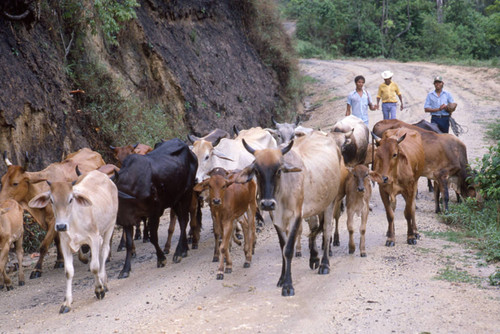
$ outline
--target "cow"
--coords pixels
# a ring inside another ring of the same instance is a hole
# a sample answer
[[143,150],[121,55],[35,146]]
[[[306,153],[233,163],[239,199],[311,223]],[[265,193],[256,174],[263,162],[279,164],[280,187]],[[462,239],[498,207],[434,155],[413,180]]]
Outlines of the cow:
[[[235,173],[228,172],[221,168],[217,168],[209,173],[210,177],[195,186],[194,190],[200,192],[207,190],[210,192],[208,197],[213,221],[213,228],[215,241],[214,256],[214,262],[219,261],[219,265],[216,278],[220,280],[224,279],[224,273],[232,273],[232,261],[229,250],[231,238],[233,234],[233,226],[236,220],[246,213],[248,219],[243,219],[242,224],[244,236],[244,247],[245,259],[244,268],[250,268],[256,235],[255,216],[257,207],[256,198],[256,182],[252,180],[244,184],[234,183],[235,177]],[[219,246],[219,241],[222,237],[222,241]]]
[[278,284],[282,289],[282,296],[291,296],[295,295],[291,274],[291,265],[298,229],[302,219],[314,216],[320,215],[323,235],[323,256],[320,263],[315,243],[316,237],[321,228],[312,229],[309,238],[310,258],[309,263],[311,269],[319,268],[318,274],[329,274],[328,246],[332,230],[331,223],[334,208],[340,182],[340,165],[342,157],[339,149],[333,139],[318,132],[314,132],[310,135],[301,137],[281,148],[255,149],[243,140],[244,148],[255,157],[255,161],[244,169],[236,181],[243,182],[251,180],[256,175],[258,184],[260,209],[267,211],[274,211],[274,225],[277,232],[282,254],[282,269]]
[[[443,133],[435,123],[431,123],[423,119],[422,120],[416,123],[413,123],[413,126],[414,125],[425,130],[431,131],[436,133],[441,134]],[[434,192],[434,189],[432,184],[431,179],[428,179],[428,186],[429,192]]]
[[54,218],[51,205],[41,209],[28,207],[28,202],[34,197],[39,194],[47,191],[49,187],[45,182],[40,182],[45,180],[56,181],[72,181],[76,180],[78,176],[75,171],[76,165],[83,174],[97,169],[105,164],[100,154],[87,148],[83,148],[75,152],[71,153],[61,162],[53,163],[43,170],[38,172],[28,172],[29,159],[26,154],[24,166],[13,165],[7,157],[7,153],[4,151],[4,161],[8,168],[6,173],[1,178],[2,184],[2,188],[0,192],[0,202],[10,199],[14,199],[26,210],[30,213],[41,228],[47,231],[40,248],[40,256],[33,270],[30,275],[30,279],[39,278],[42,274],[42,264],[49,247],[54,239],[57,249],[57,258],[54,268],[63,268],[64,262],[59,245],[59,237],[54,228]]
[[133,154],[137,154],[144,155],[152,151],[154,149],[149,146],[145,144],[141,144],[139,143],[135,145],[128,145],[120,147],[115,147],[110,145],[110,148],[113,152],[114,157],[117,161],[117,166],[121,168],[123,161],[128,155]]
[[29,203],[29,207],[41,209],[46,207],[50,204],[55,217],[55,230],[59,233],[61,241],[61,247],[64,259],[66,278],[66,292],[65,299],[58,313],[66,313],[70,311],[73,299],[72,294],[72,282],[74,274],[73,259],[73,253],[78,252],[83,245],[89,245],[91,253],[90,269],[95,279],[95,295],[100,300],[104,298],[107,291],[107,277],[105,266],[110,250],[110,244],[117,216],[118,206],[118,189],[108,176],[98,171],[92,171],[87,174],[80,176],[77,181],[69,182],[48,182],[50,190],[34,197]]
[[359,248],[361,257],[366,257],[365,240],[366,225],[369,212],[369,203],[372,191],[370,179],[370,170],[364,164],[360,164],[352,168],[348,168],[349,172],[346,179],[344,189],[346,196],[347,226],[349,233],[349,254],[353,254],[355,251],[355,244],[353,238],[354,229],[353,224],[354,216],[355,214],[361,217],[360,232],[360,239]]
[[120,273],[118,278],[124,278],[129,277],[131,267],[132,247],[132,236],[133,228],[142,217],[148,217],[150,236],[150,241],[156,250],[157,260],[157,267],[164,267],[166,263],[166,258],[158,243],[158,232],[159,220],[166,208],[172,208],[178,217],[180,228],[180,238],[172,260],[176,263],[180,262],[183,257],[187,256],[188,249],[186,231],[196,172],[198,165],[196,157],[185,143],[176,138],[157,144],[154,150],[145,155],[132,154],[125,159],[119,172],[115,174],[114,180],[119,191],[119,204],[117,224],[124,228],[126,235],[126,246],[127,252],[124,266]]
[[396,202],[396,196],[401,194],[406,202],[404,213],[408,225],[407,238],[407,243],[411,245],[415,245],[419,236],[416,223],[415,212],[415,201],[418,179],[423,174],[425,161],[425,155],[420,133],[406,128],[386,130],[381,138],[374,135],[378,146],[375,155],[373,165],[374,170],[370,172],[371,178],[379,184],[379,192],[385,208],[388,222],[388,226],[386,246],[391,247],[395,246],[394,213]]
[[359,118],[353,115],[349,115],[334,124],[330,132],[341,149],[345,165],[353,167],[359,164],[365,163],[369,140],[369,130],[365,123]]
[[0,290],[5,286],[7,291],[8,291],[13,289],[12,282],[7,273],[5,268],[8,260],[8,254],[11,246],[14,242],[18,263],[18,285],[22,287],[25,283],[25,279],[23,267],[23,235],[24,231],[23,226],[23,209],[15,200],[9,199],[0,204],[0,273],[3,277],[3,284],[0,279]]
[[465,197],[474,196],[475,194],[473,187],[469,186],[467,179],[469,176],[466,146],[456,137],[450,134],[438,134],[398,120],[395,119],[391,120],[383,120],[376,123],[373,129],[373,133],[379,137],[388,129],[407,128],[419,132],[421,136],[424,148],[425,157],[424,176],[435,181],[437,185],[434,190],[435,200],[435,213],[441,212],[439,201],[440,194],[443,194],[444,200],[444,211],[448,210],[449,195],[448,188],[448,182],[453,182],[457,184],[457,192]]
[[253,162],[254,157],[245,150],[242,143],[243,138],[251,145],[257,149],[270,148],[277,148],[276,140],[266,131],[259,127],[246,130],[239,131],[237,137],[233,139],[223,138],[213,143],[202,139],[193,143],[193,150],[198,160],[198,169],[196,175],[196,179],[197,183],[201,182],[208,176],[208,172],[217,167],[223,168],[227,170],[231,170],[242,169]]
[[278,144],[287,144],[296,137],[298,137],[311,134],[314,130],[310,128],[299,125],[300,121],[300,117],[298,115],[295,123],[279,123],[275,121],[274,117],[271,117],[272,122],[275,127],[275,129],[266,128],[265,130],[272,134],[276,140]]
[[109,177],[111,178],[114,175],[115,171],[119,171],[120,169],[120,168],[113,164],[106,164],[106,165],[99,167],[97,170],[105,174]]
[[[145,144],[138,143],[134,145],[129,145],[118,147],[110,146],[111,150],[113,150],[114,157],[117,161],[117,171],[119,171],[119,167],[121,167],[123,161],[128,155],[135,154],[144,155],[152,151],[154,149],[149,146]],[[143,241],[145,243],[149,241],[149,235],[147,223],[147,219],[143,219],[144,224]],[[118,252],[122,251],[125,246],[125,234],[123,231],[117,250]],[[136,227],[135,231],[134,240],[141,240],[140,220]],[[135,245],[133,247],[135,250]]]

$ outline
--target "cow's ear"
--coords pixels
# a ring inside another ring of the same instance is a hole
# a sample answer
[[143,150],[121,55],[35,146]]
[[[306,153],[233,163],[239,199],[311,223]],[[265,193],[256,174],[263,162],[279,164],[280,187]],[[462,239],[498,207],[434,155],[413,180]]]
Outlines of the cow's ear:
[[263,129],[268,132],[272,135],[278,135],[278,131],[274,129],[268,128]]
[[302,169],[289,164],[285,162],[283,165],[282,170],[284,173],[297,172],[301,172],[302,170]]
[[397,141],[397,144],[401,143],[406,137],[406,132],[404,135],[400,137]]
[[374,171],[370,171],[369,175],[372,181],[379,183],[382,183],[382,180],[380,174]]
[[46,207],[49,203],[50,197],[50,192],[44,192],[46,193],[42,193],[34,197],[28,204],[29,207],[33,208],[37,208],[41,209]]
[[73,195],[75,200],[79,205],[87,207],[88,206],[92,206],[92,203],[90,199],[85,195],[77,192],[74,192]]
[[348,171],[348,172],[352,174],[353,170],[353,168],[349,166],[346,166],[346,168]]
[[246,183],[253,179],[253,178],[255,174],[255,163],[252,163],[252,164],[243,169],[236,178],[235,177],[234,183]]
[[4,208],[0,210],[0,215],[2,215],[6,213],[12,209],[8,207],[6,208]]
[[208,184],[208,179],[197,184],[193,187],[193,190],[196,192],[203,192],[206,188]]

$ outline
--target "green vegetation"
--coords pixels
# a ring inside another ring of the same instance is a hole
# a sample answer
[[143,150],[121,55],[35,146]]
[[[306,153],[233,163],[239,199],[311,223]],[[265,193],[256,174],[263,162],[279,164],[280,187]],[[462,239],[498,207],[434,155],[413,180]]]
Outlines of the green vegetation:
[[46,234],[46,232],[40,226],[33,218],[29,213],[25,212],[23,216],[24,233],[23,238],[23,249],[25,254],[28,254],[39,251],[41,244]]
[[453,63],[457,61],[490,60],[489,65],[494,67],[498,64],[500,49],[500,0],[475,1],[471,0],[447,0],[439,9],[435,0],[383,0],[379,1],[357,0],[281,0],[281,7],[288,18],[296,21],[297,50],[302,57],[376,57],[395,58],[401,60],[418,60],[441,59]]
[[445,268],[440,270],[435,278],[435,279],[448,281],[450,282],[467,283],[471,283],[480,284],[481,280],[479,277],[476,277],[468,273],[467,271],[461,270],[448,266]]

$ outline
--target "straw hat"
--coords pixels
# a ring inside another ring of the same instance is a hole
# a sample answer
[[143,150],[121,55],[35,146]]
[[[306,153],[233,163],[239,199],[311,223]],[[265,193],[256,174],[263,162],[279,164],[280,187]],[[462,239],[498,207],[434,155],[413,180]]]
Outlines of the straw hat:
[[383,72],[382,71],[381,75],[383,79],[387,79],[392,78],[393,74],[391,71],[388,70]]

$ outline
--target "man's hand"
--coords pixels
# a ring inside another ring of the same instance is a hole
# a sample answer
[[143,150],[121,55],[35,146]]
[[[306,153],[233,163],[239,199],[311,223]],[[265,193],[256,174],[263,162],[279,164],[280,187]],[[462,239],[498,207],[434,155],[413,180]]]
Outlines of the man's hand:
[[457,104],[455,103],[448,103],[450,104],[446,105],[445,110],[449,113],[451,114],[452,113],[456,110]]

